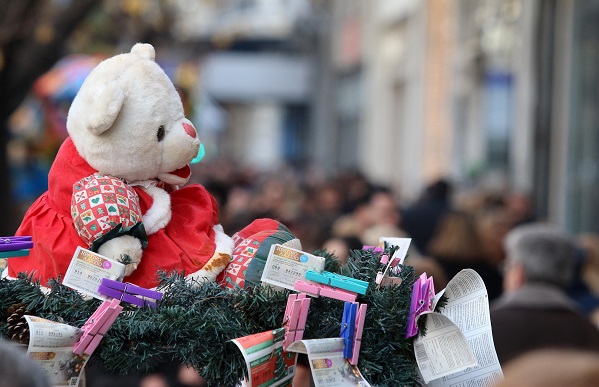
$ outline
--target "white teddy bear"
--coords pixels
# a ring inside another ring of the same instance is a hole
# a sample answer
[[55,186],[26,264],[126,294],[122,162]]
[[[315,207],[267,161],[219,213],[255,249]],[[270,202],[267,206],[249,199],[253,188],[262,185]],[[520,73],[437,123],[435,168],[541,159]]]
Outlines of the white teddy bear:
[[[189,163],[198,153],[200,142],[193,124],[185,118],[180,96],[166,74],[155,61],[155,50],[150,44],[136,44],[129,53],[117,55],[102,62],[89,74],[72,104],[67,119],[68,138],[61,147],[49,173],[49,189],[29,209],[16,235],[32,235],[35,245],[28,258],[9,260],[9,276],[14,277],[20,272],[33,272],[43,282],[64,275],[77,245],[87,248],[101,240],[100,254],[117,259],[127,256],[132,260],[127,267],[127,281],[146,287],[155,287],[158,283],[156,273],[159,269],[185,271],[190,278],[214,280],[230,261],[234,244],[218,223],[218,209],[212,196],[199,184],[183,187],[192,175]],[[105,242],[101,238],[117,225],[120,233]],[[147,246],[142,234],[144,228],[147,235]],[[137,232],[123,232],[132,229]]]

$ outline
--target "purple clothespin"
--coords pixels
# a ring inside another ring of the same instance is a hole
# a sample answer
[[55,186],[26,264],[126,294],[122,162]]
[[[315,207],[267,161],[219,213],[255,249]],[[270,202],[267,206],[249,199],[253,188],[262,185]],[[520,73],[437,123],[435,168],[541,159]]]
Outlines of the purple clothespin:
[[104,295],[129,303],[142,307],[146,306],[155,307],[156,305],[155,300],[162,300],[162,293],[160,292],[147,289],[128,283],[124,283],[117,281],[104,278],[101,283],[98,289],[98,292]]
[[73,348],[73,353],[80,355],[82,354],[91,355],[97,347],[107,331],[114,322],[123,308],[120,305],[120,300],[116,299],[104,301],[96,311],[90,317],[82,327],[83,334]]
[[414,282],[413,291],[411,302],[410,313],[408,317],[408,325],[406,333],[406,338],[415,336],[418,332],[418,328],[416,322],[416,318],[422,313],[426,311],[430,311],[431,302],[434,295],[433,277],[427,277],[426,273],[424,273]]
[[6,237],[0,237],[0,252],[7,252],[21,250],[29,249],[33,247],[33,242],[31,236],[8,236]]

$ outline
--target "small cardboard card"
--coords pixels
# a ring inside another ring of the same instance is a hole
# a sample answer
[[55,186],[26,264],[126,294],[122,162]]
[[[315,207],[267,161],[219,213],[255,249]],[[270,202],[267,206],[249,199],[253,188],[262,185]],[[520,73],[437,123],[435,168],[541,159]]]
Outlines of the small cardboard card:
[[119,262],[110,259],[81,247],[77,248],[63,280],[62,284],[90,296],[100,300],[106,300],[106,296],[98,292],[98,288],[101,283],[103,278],[120,281],[124,278],[125,265]]
[[394,254],[392,258],[396,259],[399,258],[400,260],[400,264],[403,264],[409,248],[411,242],[411,238],[386,237],[379,237],[379,243],[380,247],[384,248],[385,243],[389,244],[389,245],[398,247]]
[[325,262],[325,258],[316,256],[302,251],[277,244],[271,245],[271,247],[261,279],[261,281],[279,288],[285,288],[290,290],[294,290],[294,284],[296,280],[306,280],[305,275],[308,270],[314,270],[320,272],[324,271]]

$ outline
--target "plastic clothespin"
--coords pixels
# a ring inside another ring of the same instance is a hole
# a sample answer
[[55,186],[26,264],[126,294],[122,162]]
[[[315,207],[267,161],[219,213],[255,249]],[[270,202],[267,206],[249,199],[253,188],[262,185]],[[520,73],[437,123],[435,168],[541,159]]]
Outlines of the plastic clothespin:
[[399,259],[399,250],[401,249],[396,249],[392,257],[390,259],[387,254],[382,255],[380,262],[386,265],[384,271],[379,271],[376,276],[375,281],[376,284],[380,286],[383,281],[383,279],[387,276],[390,269],[394,268],[403,263],[403,259]]
[[73,353],[80,355],[82,354],[91,355],[97,347],[109,328],[114,322],[123,308],[120,304],[120,300],[116,299],[105,300],[86,322],[82,327],[83,334],[73,348]]
[[383,248],[379,246],[363,245],[362,250],[372,250],[373,253],[381,253],[385,250]]
[[129,303],[142,307],[146,306],[155,307],[157,300],[161,300],[163,296],[161,292],[150,290],[128,283],[124,283],[117,281],[104,278],[101,283],[98,289],[98,292],[104,295]]
[[367,308],[367,304],[359,304],[359,305],[356,317],[356,321],[354,339],[354,344],[352,354],[350,361],[350,364],[354,365],[358,364],[360,348],[361,346],[361,341],[366,313]]
[[355,332],[356,316],[358,307],[358,303],[345,302],[344,307],[342,323],[341,324],[340,337],[343,338],[345,344],[344,351],[344,357],[347,359],[351,359],[353,353],[355,337]]
[[337,288],[330,287],[330,286],[319,283],[310,283],[300,280],[296,280],[294,284],[294,289],[308,294],[314,297],[320,296],[337,299],[342,301],[351,302],[355,302],[357,297],[357,293]]
[[5,258],[17,256],[23,256],[28,255],[29,249],[33,248],[33,242],[31,236],[7,236],[3,237],[0,237],[0,253],[7,253],[0,256],[0,257]]
[[422,313],[430,310],[431,301],[434,296],[434,292],[433,277],[427,277],[426,273],[423,273],[414,283],[409,317],[408,320],[408,325],[406,333],[406,338],[414,336],[418,333],[418,328],[416,322],[416,318]]
[[290,294],[288,298],[283,323],[283,327],[285,328],[285,332],[283,344],[283,350],[286,350],[289,345],[294,342],[302,339],[310,303],[310,298],[306,298],[306,294]]
[[349,277],[330,272],[324,271],[320,273],[313,270],[307,270],[305,277],[306,279],[327,285],[338,288],[361,294],[365,294],[368,287],[368,282],[359,280]]

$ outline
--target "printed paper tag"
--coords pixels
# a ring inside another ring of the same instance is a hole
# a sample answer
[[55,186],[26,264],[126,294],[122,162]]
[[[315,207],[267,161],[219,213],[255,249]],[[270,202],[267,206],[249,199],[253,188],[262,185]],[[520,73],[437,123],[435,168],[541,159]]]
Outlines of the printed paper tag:
[[297,357],[295,353],[287,352],[283,351],[283,340],[285,332],[284,328],[264,332],[232,340],[237,346],[242,353],[245,360],[249,378],[241,384],[245,387],[256,387],[267,386],[274,387],[278,386],[283,387],[291,387],[293,378],[295,374],[296,361]]
[[305,275],[307,270],[314,270],[320,272],[324,271],[325,258],[316,256],[302,251],[283,246],[275,243],[271,247],[261,279],[262,283],[267,283],[279,287],[294,290],[294,284],[296,280],[305,280]]
[[393,256],[390,262],[394,259],[400,258],[399,263],[403,265],[405,259],[411,242],[411,238],[384,237],[379,237],[379,246],[384,248],[385,243],[389,244],[389,245],[398,247]]
[[120,281],[124,278],[125,265],[119,262],[110,259],[81,247],[77,247],[71,262],[62,283],[64,285],[100,300],[105,300],[107,297],[99,293],[98,289],[103,278]]
[[350,364],[344,357],[344,353],[345,344],[343,338],[327,338],[325,339],[318,339],[295,341],[286,349],[290,352],[295,352],[307,354],[309,360],[312,377],[316,387],[371,387],[368,381],[365,380],[357,366]]
[[76,327],[48,320],[38,317],[25,315],[24,317],[29,327],[30,333],[30,342],[27,349],[27,355],[39,365],[44,372],[50,385],[54,387],[77,387],[81,379],[81,375],[89,357],[85,354],[79,355],[73,353],[73,346],[79,339],[82,333],[81,329]]

